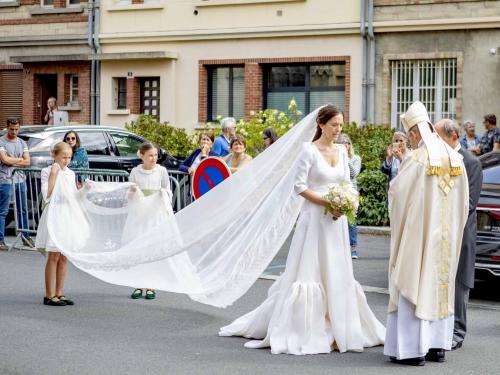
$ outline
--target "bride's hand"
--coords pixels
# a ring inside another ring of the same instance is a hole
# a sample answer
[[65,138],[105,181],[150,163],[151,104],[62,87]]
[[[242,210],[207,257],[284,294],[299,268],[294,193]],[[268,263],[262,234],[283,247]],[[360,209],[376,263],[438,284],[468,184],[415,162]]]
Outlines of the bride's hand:
[[342,216],[342,213],[339,212],[333,209],[330,209],[330,212],[332,215],[333,220],[337,220],[338,218]]

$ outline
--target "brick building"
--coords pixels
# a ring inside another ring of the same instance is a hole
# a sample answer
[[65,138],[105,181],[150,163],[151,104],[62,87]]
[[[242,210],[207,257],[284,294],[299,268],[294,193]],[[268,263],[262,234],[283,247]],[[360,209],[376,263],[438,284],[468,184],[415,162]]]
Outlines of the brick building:
[[500,0],[374,0],[374,14],[376,42],[376,123],[399,127],[399,115],[404,112],[410,103],[417,99],[423,101],[434,121],[447,117],[457,119],[460,123],[468,119],[475,121],[478,131],[483,132],[482,116],[487,113],[500,113],[500,76],[499,72],[500,20]]
[[87,31],[88,19],[86,7],[87,3],[79,0],[0,0],[0,126],[4,127],[7,116],[15,116],[22,119],[22,124],[43,124],[47,108],[47,98],[53,97],[57,98],[58,108],[68,112],[70,122],[88,124],[90,120],[90,49],[87,42]]
[[122,126],[142,113],[149,114],[179,127],[191,128],[220,116],[248,117],[252,112],[265,108],[287,109],[289,100],[295,98],[300,110],[306,113],[327,102],[332,102],[343,109],[348,120],[360,122],[362,54],[360,31],[360,2],[321,0],[201,0],[171,3],[163,0],[120,0],[102,2],[100,43],[102,48],[101,60],[101,124]]

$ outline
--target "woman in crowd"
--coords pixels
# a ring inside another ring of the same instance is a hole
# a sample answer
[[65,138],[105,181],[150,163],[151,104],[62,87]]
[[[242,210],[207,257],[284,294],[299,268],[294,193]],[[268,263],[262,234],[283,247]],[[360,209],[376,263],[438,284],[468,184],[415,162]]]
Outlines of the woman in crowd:
[[465,134],[461,137],[460,142],[461,146],[465,149],[470,151],[474,153],[473,150],[475,150],[479,144],[481,139],[481,134],[476,134],[475,129],[475,124],[472,120],[468,120],[463,123],[463,127]]
[[279,137],[274,129],[270,127],[264,130],[263,133],[264,148],[266,149],[272,145],[273,143],[277,141]]
[[[72,156],[71,161],[68,166],[71,170],[85,169],[89,169],[89,159],[86,150],[81,145],[80,137],[76,131],[70,130],[64,136],[64,142],[68,144],[71,148],[73,153]],[[77,177],[77,185],[79,185],[84,181],[86,176],[81,175]]]
[[408,156],[409,152],[407,145],[408,141],[406,134],[402,132],[396,131],[393,136],[392,141],[393,143],[388,147],[387,152],[387,158],[382,164],[380,168],[381,171],[388,176],[387,191],[391,180],[397,175],[401,163],[406,156]]
[[179,167],[179,171],[186,172],[190,175],[193,175],[196,169],[202,160],[210,156],[215,156],[212,152],[212,148],[214,141],[214,135],[211,133],[204,132],[206,133],[200,133],[198,139],[199,143],[199,147],[195,150],[183,161]]
[[[361,169],[362,161],[361,157],[357,154],[355,154],[350,137],[345,134],[340,134],[337,139],[336,143],[345,145],[348,155],[348,163],[350,175],[350,179],[353,186],[358,191],[357,184],[357,177],[359,174]],[[354,259],[358,259],[357,249],[357,236],[358,238],[357,223],[348,223],[350,245],[351,247],[351,257]]]
[[235,173],[246,165],[252,160],[251,156],[245,153],[246,149],[246,142],[244,138],[240,135],[236,135],[231,141],[230,145],[230,149],[231,153],[226,156],[222,158],[226,163],[230,169],[231,173]]
[[58,110],[56,98],[52,97],[49,97],[47,101],[47,106],[48,108],[46,114],[44,118],[44,122],[48,125],[54,125],[54,112]]

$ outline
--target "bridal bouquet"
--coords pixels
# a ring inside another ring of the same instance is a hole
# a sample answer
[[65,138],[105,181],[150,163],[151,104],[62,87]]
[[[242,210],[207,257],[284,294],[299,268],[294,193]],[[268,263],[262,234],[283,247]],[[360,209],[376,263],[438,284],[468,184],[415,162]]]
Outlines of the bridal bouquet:
[[355,214],[359,205],[359,193],[348,183],[345,182],[340,184],[331,185],[327,194],[322,197],[328,201],[328,203],[324,210],[325,215],[332,209],[345,215],[348,219],[349,223],[354,224],[355,220]]

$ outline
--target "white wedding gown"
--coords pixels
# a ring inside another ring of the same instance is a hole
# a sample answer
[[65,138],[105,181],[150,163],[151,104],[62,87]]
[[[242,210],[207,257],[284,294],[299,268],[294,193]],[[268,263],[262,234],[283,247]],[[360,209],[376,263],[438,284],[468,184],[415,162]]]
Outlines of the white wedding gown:
[[[246,348],[257,348],[270,347],[273,354],[285,353],[300,355],[306,354],[329,353],[335,348],[341,352],[350,351],[362,351],[364,347],[376,346],[384,343],[385,328],[376,318],[368,305],[363,291],[359,283],[354,279],[346,216],[334,221],[330,215],[325,215],[321,206],[305,201],[301,209],[286,264],[286,270],[269,290],[267,299],[256,309],[237,319],[229,325],[221,328],[219,336],[240,336],[256,339],[245,344]],[[322,195],[326,193],[329,185],[349,180],[349,173],[346,149],[339,146],[340,154],[339,161],[334,168],[329,165],[314,144],[307,143],[296,165],[296,179],[294,190],[298,194],[308,189]]]

